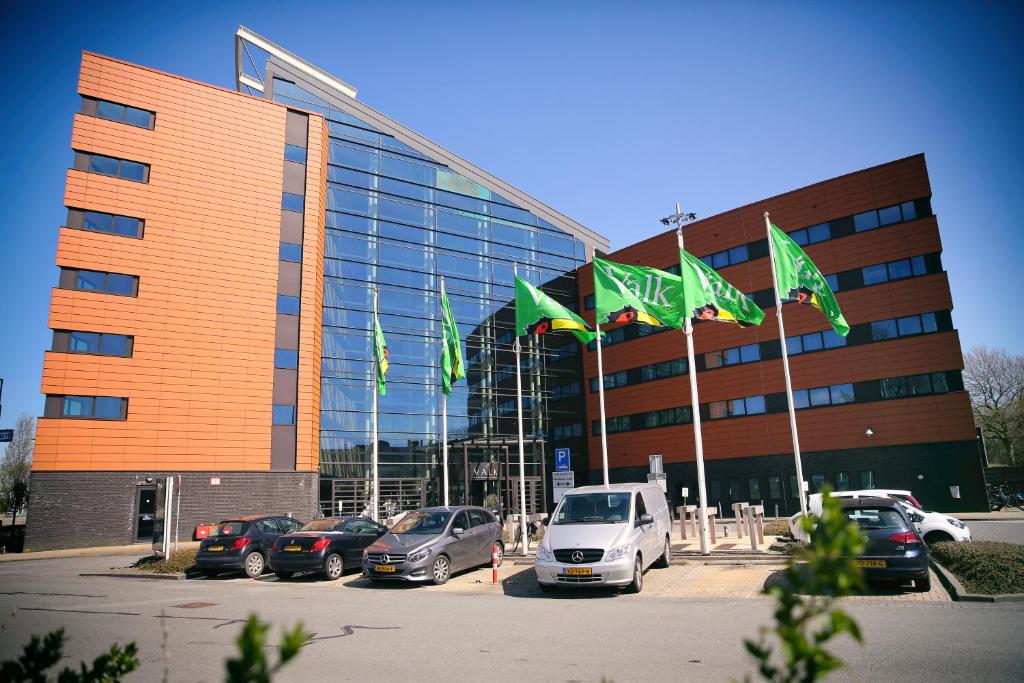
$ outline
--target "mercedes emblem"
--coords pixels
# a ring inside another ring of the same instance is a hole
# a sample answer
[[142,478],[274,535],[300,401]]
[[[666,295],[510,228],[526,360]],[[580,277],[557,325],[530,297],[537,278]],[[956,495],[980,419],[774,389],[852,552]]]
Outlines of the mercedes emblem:
[[577,550],[578,551],[574,551],[571,557],[573,563],[582,563],[584,559],[584,556],[582,552]]
[[381,556],[381,560],[380,563],[383,564],[389,564],[390,560],[389,556],[386,553]]

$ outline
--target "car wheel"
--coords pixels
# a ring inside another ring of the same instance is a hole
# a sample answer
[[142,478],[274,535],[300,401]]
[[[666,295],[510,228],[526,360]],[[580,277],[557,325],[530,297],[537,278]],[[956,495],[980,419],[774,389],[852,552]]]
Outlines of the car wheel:
[[295,572],[290,571],[276,571],[275,573],[278,578],[284,580],[291,579]]
[[331,581],[336,580],[342,576],[344,569],[344,565],[342,557],[336,553],[332,553],[325,559],[324,568],[324,573],[326,578]]
[[435,585],[441,585],[447,582],[450,577],[451,569],[450,562],[446,556],[440,555],[435,560],[432,566],[432,580]]
[[643,570],[641,557],[637,554],[634,564],[633,579],[627,588],[627,593],[640,593],[642,589],[643,579]]
[[925,535],[924,539],[926,544],[930,545],[941,542],[946,542],[954,540],[952,536],[944,532],[938,531],[934,531]]
[[265,567],[265,561],[262,555],[256,551],[252,551],[243,558],[243,568],[246,575],[250,578],[257,578],[263,574]]
[[668,537],[666,537],[663,551],[662,555],[658,558],[657,565],[660,568],[666,568],[670,566],[670,542]]
[[931,589],[931,582],[930,575],[926,575],[923,579],[914,579],[913,584],[914,582],[915,589],[919,592],[929,592]]

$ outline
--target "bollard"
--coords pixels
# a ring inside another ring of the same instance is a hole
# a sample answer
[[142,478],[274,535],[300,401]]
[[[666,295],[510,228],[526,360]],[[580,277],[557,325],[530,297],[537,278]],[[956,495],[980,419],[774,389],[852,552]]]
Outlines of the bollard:
[[760,545],[764,543],[764,535],[763,531],[764,519],[764,511],[763,506],[755,506],[753,507],[756,522],[755,527],[757,534],[757,541]]
[[753,507],[747,507],[744,511],[747,518],[748,533],[749,535],[751,550],[755,552],[758,550],[758,543],[757,534],[755,528],[754,514],[755,510]]
[[497,543],[492,546],[491,560],[492,570],[492,584],[498,584],[498,567],[499,547]]

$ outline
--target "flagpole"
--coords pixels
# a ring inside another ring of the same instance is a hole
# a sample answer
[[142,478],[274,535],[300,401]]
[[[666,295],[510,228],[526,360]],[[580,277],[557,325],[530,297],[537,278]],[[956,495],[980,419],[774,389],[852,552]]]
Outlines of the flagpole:
[[[442,412],[443,466],[443,503],[445,507],[449,507],[449,482],[448,459],[448,432],[447,409],[447,395],[442,390]],[[442,328],[444,327],[444,315],[443,304],[445,295],[444,282],[444,276],[440,276],[442,316]],[[444,331],[442,330],[442,344],[447,344]],[[440,371],[445,372],[443,366]]]
[[[520,513],[521,545],[523,556],[528,555],[528,529],[526,519],[525,463],[523,415],[522,400],[522,384],[520,363],[521,351],[521,343],[517,328],[514,343],[516,374],[518,426],[519,465],[520,475]],[[517,277],[517,263],[513,263],[514,277]]]
[[[374,356],[372,387],[373,402],[372,407],[373,414],[372,429],[373,448],[372,453],[372,474],[373,482],[371,500],[371,519],[379,521],[378,509],[379,505],[378,496],[379,484],[378,461],[379,454],[378,431],[378,386],[379,360],[375,351]],[[377,286],[374,286],[374,324],[377,325],[379,291]]]
[[598,376],[599,382],[598,387],[601,430],[601,442],[603,474],[603,482],[605,486],[609,486],[609,471],[607,442],[606,419],[603,373],[603,362],[600,324],[595,312],[596,349],[597,355]]
[[[684,328],[687,351],[687,373],[689,377],[691,400],[691,410],[697,469],[699,508],[698,518],[701,555],[710,555],[709,538],[707,523],[707,500],[700,407],[698,392],[693,336],[692,317],[689,312],[683,312],[686,314]],[[681,225],[676,230],[678,246],[680,250],[684,250],[684,241]],[[677,203],[676,210],[678,216],[681,211]],[[686,524],[686,519],[681,519],[680,524]]]
[[771,224],[767,210],[764,216],[769,248],[772,277],[772,288],[775,294],[776,310],[779,331],[790,425],[796,473],[798,494],[801,513],[806,517],[807,507],[796,419],[786,341],[781,300],[777,285],[775,254],[771,231]]

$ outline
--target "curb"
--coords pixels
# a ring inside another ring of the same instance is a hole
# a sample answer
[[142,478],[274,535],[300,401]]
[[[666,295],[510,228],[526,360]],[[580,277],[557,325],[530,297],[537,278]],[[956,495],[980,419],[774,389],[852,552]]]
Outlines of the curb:
[[992,603],[1001,603],[1024,602],[1024,593],[993,595],[968,593],[953,573],[933,558],[929,558],[931,565],[936,572],[941,582],[950,594],[954,601],[963,602]]
[[79,576],[84,577],[103,577],[122,578],[152,580],[184,580],[189,577],[181,573],[169,574],[161,574],[138,572],[140,573],[130,573],[122,572],[120,573],[110,572],[104,573],[80,573]]

